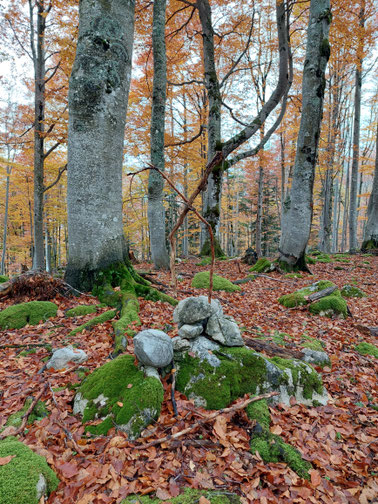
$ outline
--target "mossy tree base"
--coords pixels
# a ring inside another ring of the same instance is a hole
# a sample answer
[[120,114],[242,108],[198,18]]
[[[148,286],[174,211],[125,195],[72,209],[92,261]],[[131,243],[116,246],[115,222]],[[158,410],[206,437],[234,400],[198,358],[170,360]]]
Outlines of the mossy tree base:
[[[201,250],[200,255],[203,257],[207,256],[211,256],[211,243],[209,237],[204,243]],[[226,255],[223,250],[217,238],[214,238],[214,245],[215,257],[219,257],[217,258],[223,257]]]
[[361,247],[361,251],[364,252],[369,252],[373,250],[378,250],[378,237],[374,238],[372,238],[364,241]]
[[298,258],[294,258],[293,256],[286,256],[281,253],[281,254],[276,262],[278,270],[285,273],[289,273],[301,271],[306,272],[312,274],[306,263],[306,257],[304,253]]

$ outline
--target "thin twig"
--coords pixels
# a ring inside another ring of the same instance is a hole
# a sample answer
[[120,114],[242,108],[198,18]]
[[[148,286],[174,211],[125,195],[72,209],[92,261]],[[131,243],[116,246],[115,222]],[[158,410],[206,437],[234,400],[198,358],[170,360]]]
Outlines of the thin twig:
[[[26,427],[28,418],[32,412],[38,402],[45,392],[48,386],[48,383],[45,383],[43,389],[35,396],[26,412],[22,416],[22,422],[20,426],[16,431],[11,434],[15,436],[22,433]],[[0,435],[0,440],[1,440],[7,437],[7,435]]]

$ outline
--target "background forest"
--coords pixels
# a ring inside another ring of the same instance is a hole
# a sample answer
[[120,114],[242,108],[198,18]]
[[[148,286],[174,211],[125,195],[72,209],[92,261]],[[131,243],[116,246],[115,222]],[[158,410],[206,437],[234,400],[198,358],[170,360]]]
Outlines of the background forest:
[[[35,2],[9,0],[1,4],[1,31],[4,42],[1,53],[1,119],[0,234],[3,239],[1,273],[14,273],[32,266],[35,236],[43,237],[47,270],[63,267],[67,258],[66,168],[68,110],[67,105],[68,82],[74,58],[78,23],[78,4],[76,0]],[[326,253],[360,249],[367,218],[368,201],[373,183],[377,116],[376,13],[373,0],[349,2],[333,1],[330,34],[331,54],[326,71],[324,109],[314,187],[313,220],[309,245]],[[286,111],[281,123],[257,154],[237,157],[223,175],[217,232],[220,245],[225,255],[238,256],[251,246],[261,255],[275,255],[278,250],[282,209],[291,187],[302,104],[301,90],[309,6],[309,2],[292,2],[290,32],[293,72],[292,84],[287,95]],[[165,28],[167,71],[164,154],[166,174],[186,196],[192,192],[202,175],[208,159],[208,126],[209,102],[204,77],[202,31],[198,11],[188,2],[168,1]],[[266,103],[278,80],[277,31],[275,25],[275,3],[270,1],[247,1],[237,6],[233,2],[213,1],[212,6],[215,56],[221,104],[222,139],[232,137],[247,124]],[[131,185],[127,173],[141,170],[151,158],[150,132],[153,79],[152,34],[152,3],[137,1],[133,69],[125,136],[123,206],[124,229],[131,249],[140,260],[151,260],[148,218],[148,171],[138,174]],[[190,212],[178,234],[177,255],[183,257],[199,253],[205,241],[205,232],[196,216]],[[172,228],[182,207],[182,201],[166,183],[163,195],[167,236]],[[279,106],[246,145],[251,153],[281,113]],[[206,214],[206,204],[203,193],[195,202],[196,209]]]

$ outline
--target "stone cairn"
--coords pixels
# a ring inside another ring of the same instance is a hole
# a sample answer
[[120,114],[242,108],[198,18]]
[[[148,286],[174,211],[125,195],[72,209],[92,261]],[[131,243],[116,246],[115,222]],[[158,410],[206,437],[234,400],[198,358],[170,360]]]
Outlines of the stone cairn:
[[163,331],[152,329],[142,331],[134,337],[134,351],[139,361],[145,368],[146,374],[156,375],[156,368],[163,368],[171,363],[173,359],[191,350],[202,360],[206,359],[216,368],[220,363],[219,359],[209,351],[219,350],[223,346],[229,347],[244,346],[238,325],[232,317],[223,314],[222,306],[218,300],[212,300],[210,305],[206,296],[186,298],[179,303],[174,311],[173,318],[174,322],[178,324],[179,330],[178,336],[172,339]]

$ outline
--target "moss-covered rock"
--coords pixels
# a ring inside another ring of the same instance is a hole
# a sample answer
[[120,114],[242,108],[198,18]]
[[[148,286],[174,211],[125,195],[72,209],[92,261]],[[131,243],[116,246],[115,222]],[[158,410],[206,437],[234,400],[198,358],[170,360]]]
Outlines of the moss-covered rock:
[[58,308],[56,304],[46,301],[30,301],[32,302],[23,303],[11,306],[5,309],[0,312],[0,329],[18,329],[23,327],[28,324],[31,325],[37,325],[39,322],[47,320],[48,318],[56,316]]
[[274,265],[266,258],[260,258],[252,268],[250,268],[250,271],[257,273],[264,273],[270,271],[274,269]]
[[[22,423],[23,416],[29,408],[32,402],[33,398],[28,398],[25,402],[24,406],[18,411],[8,417],[5,427],[12,426],[16,428],[20,427]],[[31,424],[43,418],[44,417],[48,416],[49,412],[44,402],[42,401],[38,401],[28,418],[28,424]]]
[[208,409],[220,409],[225,407],[237,398],[247,393],[256,394],[278,390],[279,394],[275,400],[288,404],[291,396],[295,396],[298,402],[311,405],[315,400],[323,404],[327,403],[327,393],[323,387],[321,378],[310,365],[300,361],[274,358],[269,359],[245,347],[233,348],[222,347],[222,352],[212,351],[218,360],[218,366],[214,366],[206,360],[202,361],[198,358],[185,353],[176,364],[177,369],[176,382],[176,388],[198,404]]
[[38,504],[42,495],[48,495],[57,488],[59,481],[56,475],[48,465],[45,459],[41,456],[35,453],[27,446],[12,437],[8,437],[0,442],[0,458],[13,456],[9,463],[0,467],[0,500],[1,504]]
[[68,317],[86,316],[87,314],[96,313],[97,309],[98,308],[94,305],[79,305],[69,310],[64,314]]
[[9,281],[9,277],[5,275],[0,275],[0,283],[3,283]]
[[356,286],[348,285],[344,285],[341,290],[341,295],[346,298],[354,297],[355,298],[360,298],[367,297],[365,293],[360,289]]
[[83,423],[99,418],[103,420],[100,424],[88,427],[88,431],[98,435],[102,434],[106,435],[110,428],[115,427],[126,432],[130,439],[137,439],[142,429],[158,418],[161,408],[164,392],[162,384],[156,377],[145,377],[142,371],[138,370],[134,363],[134,357],[129,355],[120,355],[115,359],[103,365],[86,378],[81,385],[75,398],[74,413],[79,413],[83,415]]
[[316,262],[324,263],[328,263],[332,262],[332,260],[329,254],[321,253],[316,256]]
[[339,291],[335,291],[335,292],[328,296],[323,297],[318,301],[313,303],[309,305],[309,310],[312,314],[331,317],[335,315],[346,318],[348,314],[347,309],[347,305],[345,301],[341,296]]
[[375,357],[378,358],[378,347],[372,344],[365,342],[361,342],[361,343],[355,346],[355,349],[359,354],[364,355],[370,355]]
[[294,293],[287,294],[282,296],[278,299],[278,302],[287,308],[291,308],[306,305],[307,303],[306,299],[305,299],[304,295],[298,292],[294,292]]
[[320,341],[316,339],[306,335],[303,338],[304,342],[301,343],[301,347],[310,349],[316,351],[324,351],[324,344]]
[[[228,292],[234,292],[239,291],[242,289],[227,279],[215,274],[213,276],[213,290],[215,291],[220,290]],[[196,274],[193,278],[192,283],[192,287],[197,288],[208,289],[210,284],[210,271],[204,271]]]
[[326,280],[320,280],[308,286],[302,288],[297,291],[305,296],[308,296],[316,292],[319,292],[325,289],[332,287],[337,287],[335,286],[337,285],[330,281]]
[[[212,504],[240,504],[240,497],[227,491],[219,490],[199,490],[191,488],[186,488],[183,493],[173,498],[168,499],[170,504],[199,504],[201,496],[205,498]],[[146,496],[131,495],[124,499],[121,504],[157,504],[163,502],[157,498]]]

